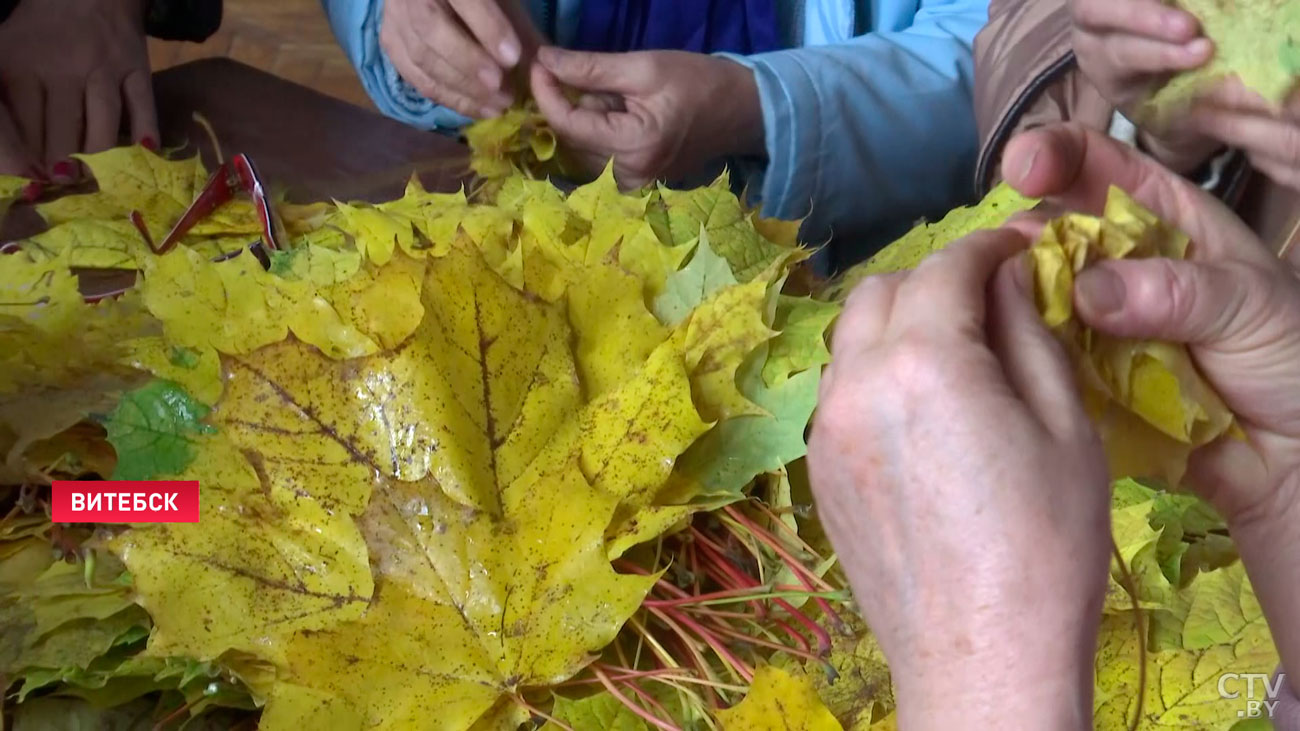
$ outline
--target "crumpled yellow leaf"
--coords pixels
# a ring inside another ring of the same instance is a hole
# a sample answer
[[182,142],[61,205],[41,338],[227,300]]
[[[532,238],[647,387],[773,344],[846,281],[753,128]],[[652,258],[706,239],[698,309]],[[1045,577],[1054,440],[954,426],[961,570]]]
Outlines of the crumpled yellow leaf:
[[855,286],[869,276],[913,269],[925,258],[967,235],[980,230],[998,228],[1016,213],[1029,210],[1039,202],[1022,196],[1007,184],[1002,183],[989,192],[979,203],[972,206],[955,208],[937,222],[919,224],[902,237],[884,248],[865,262],[851,268],[826,290],[826,299],[844,300]]
[[512,108],[499,117],[481,120],[465,128],[464,135],[471,149],[470,169],[491,187],[518,172],[538,178],[556,158],[557,141],[542,115],[533,108]]
[[723,731],[842,731],[842,726],[820,700],[811,680],[803,675],[793,675],[776,667],[768,665],[757,669],[749,692],[743,701],[732,708],[719,711],[717,715]]
[[[1201,575],[1182,593],[1189,608],[1184,621],[1181,646],[1151,653],[1148,658],[1145,704],[1139,728],[1221,729],[1237,721],[1245,708],[1243,699],[1222,698],[1218,684],[1223,673],[1273,673],[1279,659],[1266,623],[1241,563]],[[1136,705],[1138,678],[1138,637],[1131,614],[1115,614],[1103,618],[1096,663],[1095,728],[1104,731],[1127,730]],[[1227,691],[1243,690],[1230,680]]]
[[1091,331],[1073,319],[1073,275],[1100,259],[1164,257],[1183,258],[1188,244],[1187,237],[1165,224],[1117,188],[1112,188],[1102,218],[1073,213],[1050,222],[1031,251],[1039,307],[1045,322],[1066,345],[1073,358],[1089,412],[1098,423],[1114,477],[1160,477],[1173,486],[1179,483],[1191,450],[1229,432],[1234,423],[1233,415],[1196,369],[1185,347],[1164,343],[1123,340]]
[[1185,109],[1197,96],[1210,89],[1226,77],[1234,75],[1273,105],[1280,106],[1300,80],[1300,37],[1295,30],[1300,27],[1300,6],[1290,0],[1176,0],[1175,5],[1193,14],[1200,20],[1202,33],[1216,44],[1215,57],[1205,66],[1175,76],[1148,101],[1142,112],[1159,122],[1165,122]]

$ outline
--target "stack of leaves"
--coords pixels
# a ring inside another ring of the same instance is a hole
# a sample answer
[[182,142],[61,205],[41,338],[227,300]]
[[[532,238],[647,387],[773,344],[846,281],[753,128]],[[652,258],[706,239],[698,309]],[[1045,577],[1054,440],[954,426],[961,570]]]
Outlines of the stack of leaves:
[[[207,178],[197,160],[168,161],[138,147],[84,157],[100,190],[37,206],[52,227],[0,259],[0,438],[11,517],[38,526],[23,550],[44,549],[44,564],[3,563],[16,572],[6,611],[40,625],[35,636],[16,623],[0,671],[14,685],[17,708],[58,696],[112,707],[148,695],[175,720],[215,708],[262,707],[262,728],[402,728],[434,722],[439,728],[510,727],[557,704],[547,689],[585,672],[663,581],[662,535],[688,527],[694,514],[744,500],[751,486],[801,457],[835,306],[781,294],[789,269],[805,257],[789,227],[763,221],[739,203],[725,178],[699,190],[620,193],[610,173],[566,196],[548,183],[510,174],[490,197],[427,193],[415,181],[399,201],[280,208],[291,245],[271,255],[269,269],[244,248],[260,231],[252,205],[238,200],[221,207],[166,255],[157,256],[127,215],[138,212],[153,240],[162,240]],[[82,527],[53,564],[45,493],[30,490],[60,476],[199,480],[200,524]],[[97,569],[68,595],[94,598],[95,611],[45,617],[43,574],[82,575],[93,555]],[[78,291],[78,279],[103,268],[135,272],[136,284],[119,297],[88,305]],[[844,600],[819,574],[817,587],[771,575],[794,594]],[[738,621],[733,644],[759,631]],[[742,586],[762,595],[765,573]]]

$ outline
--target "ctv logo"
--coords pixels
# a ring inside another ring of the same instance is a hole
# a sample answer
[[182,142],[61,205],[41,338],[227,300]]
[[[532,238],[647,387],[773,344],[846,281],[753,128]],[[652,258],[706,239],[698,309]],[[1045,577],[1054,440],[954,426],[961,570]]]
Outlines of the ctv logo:
[[1286,675],[1281,673],[1274,677],[1265,673],[1225,673],[1218,678],[1218,690],[1221,698],[1227,700],[1244,700],[1245,708],[1236,712],[1239,718],[1272,718],[1278,704],[1278,698],[1286,681]]
[[198,523],[200,513],[198,481],[103,481],[99,482],[55,481],[52,486],[52,521],[58,523]]

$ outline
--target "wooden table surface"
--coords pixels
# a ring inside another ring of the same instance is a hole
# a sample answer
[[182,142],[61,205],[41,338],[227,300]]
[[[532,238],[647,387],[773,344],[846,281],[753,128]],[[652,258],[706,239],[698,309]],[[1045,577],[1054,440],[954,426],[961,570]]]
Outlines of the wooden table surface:
[[196,113],[202,115],[212,127],[227,157],[238,152],[249,155],[269,186],[287,188],[294,199],[302,201],[335,199],[377,201],[399,196],[412,172],[418,170],[429,188],[454,192],[468,168],[467,148],[444,135],[422,131],[228,59],[216,58],[189,63],[155,74],[154,85],[164,146],[198,145],[210,165],[213,159],[209,135],[192,119]]
[[[459,188],[468,169],[468,148],[443,135],[421,131],[229,59],[215,58],[188,63],[155,74],[154,83],[163,146],[185,148],[181,154],[199,151],[210,168],[216,166],[210,136],[194,118],[198,113],[212,126],[227,159],[235,153],[248,154],[271,191],[285,190],[291,199],[300,202],[335,199],[381,201],[400,196],[410,175],[417,171],[428,189],[450,192]],[[0,241],[13,240],[38,232],[43,226],[32,210],[18,204],[0,227]]]

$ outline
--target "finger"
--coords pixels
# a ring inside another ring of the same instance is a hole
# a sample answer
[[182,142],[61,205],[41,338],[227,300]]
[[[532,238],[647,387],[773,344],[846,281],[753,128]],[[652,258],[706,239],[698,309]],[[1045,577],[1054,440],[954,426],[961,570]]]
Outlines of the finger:
[[1122,260],[1101,262],[1081,272],[1075,280],[1074,299],[1076,311],[1084,323],[1098,330],[1118,337],[1160,340],[1191,344],[1222,344],[1240,341],[1231,349],[1246,349],[1253,340],[1272,328],[1263,327],[1277,303],[1277,290],[1284,278],[1273,277],[1253,267],[1154,258],[1142,260]]
[[1112,32],[1138,35],[1171,43],[1185,43],[1195,38],[1201,29],[1196,17],[1182,10],[1168,6],[1157,0],[1076,0],[1072,5],[1073,19],[1076,26],[1093,32],[1104,33]]
[[77,165],[71,156],[78,152],[83,136],[85,90],[76,86],[59,85],[46,88],[46,107],[45,160],[55,181],[66,182],[74,179],[78,176]]
[[570,51],[550,46],[539,49],[537,61],[560,82],[584,91],[601,91],[628,94],[643,90],[648,85],[654,83],[652,67],[645,54],[635,53],[611,54]]
[[1210,108],[1200,108],[1192,111],[1190,122],[1203,134],[1213,137],[1227,145],[1269,158],[1287,162],[1300,168],[1300,124],[1268,116]]
[[1097,36],[1082,34],[1076,38],[1075,43],[1080,53],[1107,60],[1112,68],[1122,70],[1126,78],[1169,73],[1200,68],[1214,56],[1214,44],[1206,38],[1198,38],[1185,43],[1172,43],[1135,36],[1123,36],[1116,34]]
[[896,301],[896,315],[890,323],[890,329],[896,336],[913,330],[932,335],[955,335],[965,339],[974,336],[983,342],[986,310],[986,290],[991,276],[1006,258],[1027,247],[1029,241],[1013,229],[1001,229],[990,231],[980,231],[965,237],[926,259],[910,276],[899,292]]
[[1033,289],[1028,262],[1023,255],[1003,262],[995,276],[989,299],[989,345],[1001,363],[1008,382],[1047,429],[1060,439],[1072,439],[1087,424],[1069,362],[1060,343],[1045,327],[1033,301]]
[[460,114],[470,117],[495,117],[498,110],[494,107],[490,109],[466,95],[451,89],[425,72],[421,67],[412,60],[404,44],[395,44],[386,49],[390,61],[399,74],[422,95]]
[[1206,107],[1243,112],[1251,112],[1262,115],[1276,115],[1277,108],[1261,95],[1247,86],[1237,76],[1231,76],[1214,85],[1211,89],[1199,96],[1196,102],[1196,108]]
[[606,112],[573,106],[568,100],[555,77],[542,64],[534,65],[531,75],[533,96],[539,110],[554,130],[568,144],[595,150],[611,151],[617,148],[620,141],[625,140],[635,133],[634,120],[629,114],[618,112]]
[[32,76],[6,77],[3,86],[5,104],[9,110],[23,142],[35,159],[40,160],[44,157],[44,143],[45,127],[44,123],[45,101],[45,92],[39,81]]
[[9,116],[8,111],[0,107],[0,175],[8,175],[32,178],[39,178],[40,174],[33,157],[25,145],[17,128]]
[[1245,251],[1236,243],[1257,238],[1240,219],[1215,198],[1128,146],[1078,124],[1064,124],[1031,130],[1011,140],[1004,155],[1003,170],[1007,180],[1015,189],[1030,197],[1049,198],[1068,209],[1094,214],[1103,213],[1111,185],[1127,191],[1141,204],[1186,233],[1197,243],[1198,251],[1211,256],[1220,253]]
[[144,144],[160,141],[156,108],[153,95],[152,79],[147,71],[139,70],[130,74],[123,80],[122,91],[130,120],[131,140]]
[[440,15],[428,33],[414,27],[406,30],[414,37],[406,44],[413,52],[413,57],[428,74],[439,80],[446,86],[459,89],[468,96],[479,99],[482,106],[494,101],[493,97],[504,100],[507,107],[511,100],[504,90],[505,75],[502,68],[493,57],[452,18]]
[[862,354],[878,345],[888,330],[888,324],[894,312],[894,303],[898,292],[908,276],[908,272],[897,272],[889,274],[869,277],[858,284],[846,299],[843,311],[838,319],[832,336],[831,349],[834,358],[840,365],[840,370],[855,372],[857,363]]
[[117,145],[122,119],[122,93],[117,85],[104,76],[96,74],[89,78],[85,92],[85,125],[84,150],[91,153],[104,151]]
[[1283,161],[1252,155],[1250,157],[1252,166],[1257,170],[1279,185],[1300,191],[1300,160]]
[[519,63],[522,53],[522,44],[510,21],[498,3],[482,0],[451,0],[451,5],[465,26],[479,43],[495,60],[502,68],[512,68]]

